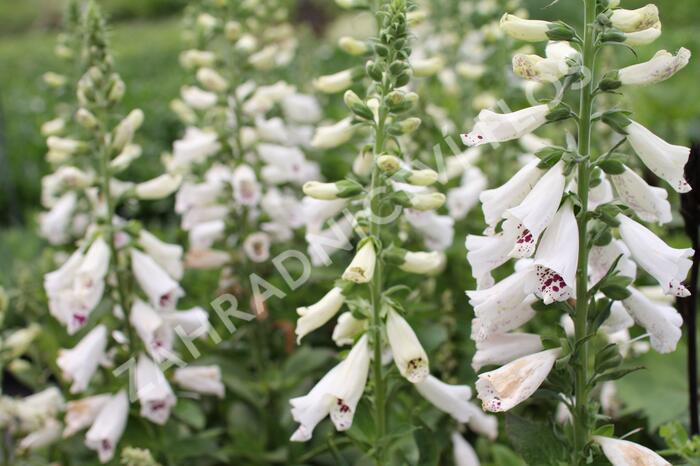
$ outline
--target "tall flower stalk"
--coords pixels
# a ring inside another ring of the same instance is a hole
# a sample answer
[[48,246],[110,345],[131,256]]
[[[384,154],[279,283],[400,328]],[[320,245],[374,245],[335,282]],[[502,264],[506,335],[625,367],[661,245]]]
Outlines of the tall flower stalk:
[[[569,464],[585,464],[596,443],[614,465],[638,464],[637,457],[654,464],[668,464],[655,453],[639,445],[610,438],[615,429],[597,426],[599,416],[592,398],[604,382],[621,378],[630,370],[622,367],[622,352],[612,335],[637,323],[646,329],[653,348],[660,352],[674,351],[680,336],[681,317],[672,307],[655,303],[633,287],[637,265],[658,281],[665,295],[684,297],[689,293],[682,283],[691,265],[692,249],[672,249],[631,216],[663,224],[671,220],[667,191],[649,185],[630,168],[635,161],[619,150],[627,142],[645,166],[679,193],[691,189],[682,176],[689,149],[668,144],[628,116],[632,113],[618,109],[602,110],[595,108],[596,97],[628,86],[661,82],[685,66],[691,54],[683,48],[675,56],[665,51],[658,52],[650,61],[605,73],[597,71],[599,50],[614,45],[630,47],[652,42],[661,30],[657,7],[651,4],[637,10],[618,9],[619,2],[585,0],[581,35],[565,23],[524,19],[507,13],[501,20],[501,28],[514,38],[532,42],[550,40],[547,59],[531,54],[513,61],[515,73],[527,79],[551,81],[551,76],[559,76],[555,100],[510,114],[481,113],[473,130],[462,137],[469,146],[520,139],[545,124],[572,119],[576,122],[577,145],[543,147],[536,155],[542,160],[531,162],[502,187],[482,194],[483,209],[489,226],[485,236],[468,238],[469,259],[480,289],[467,292],[475,309],[472,336],[482,347],[502,348],[504,354],[485,360],[503,367],[480,375],[476,387],[487,411],[507,411],[531,396],[546,379],[570,414],[571,424],[565,429],[571,443]],[[532,320],[536,311],[563,310],[567,337],[553,343],[543,339],[524,355],[504,343],[520,334],[508,333]],[[594,125],[605,124],[619,135],[610,148],[595,152],[604,142],[594,137]],[[494,285],[490,273],[511,258],[521,259],[513,275]],[[560,99],[572,91],[578,93],[578,112],[574,112]],[[600,347],[596,334],[604,334],[610,343]]]

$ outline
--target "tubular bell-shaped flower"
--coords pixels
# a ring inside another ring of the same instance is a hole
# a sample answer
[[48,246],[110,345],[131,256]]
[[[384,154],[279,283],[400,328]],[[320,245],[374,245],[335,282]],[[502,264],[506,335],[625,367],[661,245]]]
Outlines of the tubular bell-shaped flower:
[[504,333],[502,334],[496,334],[482,341],[477,341],[476,346],[477,351],[472,359],[472,367],[475,371],[479,371],[483,367],[489,365],[503,365],[521,357],[541,351],[543,349],[541,339],[538,335],[523,333]]
[[649,466],[671,466],[671,464],[653,451],[641,445],[629,441],[600,436],[594,436],[593,439],[602,449],[604,454],[613,466],[638,466],[642,465]]
[[617,194],[623,202],[627,205],[643,220],[647,222],[654,222],[662,224],[667,223],[671,221],[671,207],[668,201],[668,194],[665,189],[648,185],[641,177],[629,168],[625,167],[624,173],[617,175],[611,175],[610,178]]
[[639,291],[631,287],[628,288],[630,296],[622,301],[623,306],[636,322],[647,330],[651,337],[651,344],[654,349],[661,353],[666,353],[674,351],[682,335],[681,328],[683,323],[683,319],[676,309],[669,305],[656,303],[652,301]]
[[424,380],[415,384],[416,390],[427,400],[440,410],[448,414],[460,423],[465,423],[469,421],[474,412],[474,406],[469,401],[472,395],[470,387],[463,385],[451,385],[443,382],[429,374]]
[[107,328],[103,325],[98,325],[85,336],[76,346],[69,350],[60,350],[57,364],[61,370],[64,378],[72,382],[70,390],[73,394],[80,393],[85,391],[101,360],[104,356],[107,343]]
[[503,114],[498,114],[490,110],[482,110],[477,117],[477,122],[471,132],[461,135],[462,142],[468,146],[477,146],[482,144],[504,142],[509,141],[530,133],[541,126],[546,123],[550,109],[548,105],[542,104],[514,112]]
[[125,429],[129,411],[129,404],[127,394],[125,390],[121,390],[110,398],[100,410],[86,436],[85,443],[87,447],[98,452],[100,462],[105,463],[112,459],[116,450],[116,447]]
[[429,366],[428,357],[413,330],[406,320],[395,311],[389,308],[387,315],[387,337],[391,348],[394,361],[402,376],[412,383],[418,383],[424,380],[429,374]]
[[342,287],[334,287],[319,301],[313,305],[306,307],[297,308],[297,312],[300,317],[297,321],[296,332],[298,343],[304,336],[323,325],[336,315],[345,302],[345,298]]

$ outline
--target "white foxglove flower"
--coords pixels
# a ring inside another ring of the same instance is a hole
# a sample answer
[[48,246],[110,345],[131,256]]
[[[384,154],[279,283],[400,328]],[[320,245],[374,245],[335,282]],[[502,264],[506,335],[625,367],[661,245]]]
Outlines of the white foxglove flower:
[[356,319],[351,312],[343,312],[338,318],[331,337],[338,347],[339,346],[352,345],[355,340],[355,337],[366,330],[367,326],[367,320],[361,319]]
[[571,204],[566,201],[554,217],[551,223],[543,235],[535,256],[534,262],[537,279],[537,289],[536,293],[546,305],[556,301],[565,301],[575,295],[577,260],[578,262],[578,228]]
[[194,225],[189,232],[189,239],[190,247],[194,249],[208,249],[212,246],[214,242],[224,237],[226,225],[223,220],[214,220]]
[[295,93],[284,97],[281,102],[281,105],[285,120],[301,124],[313,124],[319,121],[322,116],[322,111],[317,99],[313,96]]
[[199,110],[205,110],[214,106],[218,99],[217,95],[215,93],[209,92],[195,86],[185,86],[181,88],[181,96],[183,101],[190,107]]
[[471,445],[464,439],[462,435],[457,432],[453,432],[451,435],[454,462],[455,466],[480,466],[480,463],[475,451]]
[[491,272],[505,263],[509,259],[513,243],[516,238],[516,232],[511,232],[511,238],[506,237],[502,232],[493,236],[467,235],[465,246],[467,250],[467,259],[471,267],[473,276],[476,280],[478,289],[488,288],[493,286],[494,282]]
[[107,394],[100,394],[76,400],[69,401],[66,405],[66,413],[64,419],[66,425],[63,434],[64,438],[74,435],[75,433],[92,425],[99,413],[109,400],[111,396]]
[[221,380],[221,371],[218,365],[212,365],[210,366],[189,366],[176,369],[173,376],[173,381],[179,386],[187,390],[202,394],[216,396],[223,399],[225,388]]
[[238,204],[245,206],[254,206],[258,204],[261,196],[261,187],[251,166],[245,165],[239,165],[234,171],[232,177],[232,182],[234,198]]
[[129,316],[130,323],[134,328],[143,342],[145,347],[148,352],[156,361],[160,362],[166,360],[171,354],[173,339],[174,335],[172,329],[166,323],[162,314],[156,311],[150,306],[139,299],[135,299]]
[[444,253],[439,251],[423,252],[412,252],[408,251],[403,257],[404,261],[399,267],[400,269],[410,273],[432,275],[442,270],[446,263],[446,258]]
[[429,374],[429,364],[428,357],[413,330],[406,320],[391,308],[387,313],[386,327],[387,337],[391,348],[394,361],[401,374],[410,382],[415,384],[423,381]]
[[5,407],[3,398],[0,402],[3,406],[3,411],[0,415],[0,422],[4,422],[7,416],[13,416],[18,422],[18,430],[23,431],[33,431],[39,429],[41,425],[51,418],[56,417],[60,411],[64,408],[64,400],[63,396],[58,388],[52,386],[41,391],[20,399],[10,401],[12,405]]
[[224,188],[223,183],[215,182],[194,183],[186,182],[180,188],[176,196],[175,205],[175,211],[180,214],[184,214],[195,207],[204,207],[216,202],[219,196],[223,194]]
[[518,328],[536,315],[531,305],[538,299],[531,294],[535,286],[534,272],[532,268],[527,268],[511,275],[489,288],[467,292],[471,304],[474,308],[475,318],[472,322],[472,332],[471,337],[476,341],[483,341],[492,335],[506,332]]
[[506,142],[530,133],[547,122],[546,118],[550,110],[547,104],[542,104],[514,112],[505,114],[498,114],[490,110],[484,109],[479,114],[475,125],[470,133],[462,134],[461,137],[463,143],[468,146],[476,146],[488,143]]
[[429,374],[423,381],[415,384],[416,389],[423,397],[440,410],[448,414],[460,423],[467,423],[473,415],[474,407],[469,401],[472,395],[470,387],[463,385],[451,385],[443,382]]
[[66,243],[70,236],[70,223],[77,204],[77,194],[73,191],[69,191],[62,195],[49,211],[41,214],[39,218],[40,233],[42,237],[46,238],[50,244],[55,245]]
[[569,67],[565,61],[549,58],[544,58],[534,54],[517,54],[513,56],[512,63],[513,72],[521,78],[539,82],[551,83],[559,80],[569,72]]
[[636,322],[643,327],[644,327],[651,337],[651,344],[654,349],[661,353],[674,352],[682,334],[681,327],[683,323],[683,318],[671,305],[655,303],[647,298],[640,291],[628,286],[628,291],[632,294],[628,298],[622,301],[623,306]]
[[337,431],[345,431],[351,427],[357,404],[363,393],[366,384],[369,368],[370,356],[367,336],[363,335],[354,346],[346,358],[327,373],[313,388],[307,395],[295,398],[290,400],[292,416],[300,425],[291,437],[290,441],[303,442],[310,440],[314,429],[318,423],[330,414],[331,419]]
[[146,293],[152,306],[158,310],[170,310],[174,309],[178,299],[184,295],[184,291],[180,287],[178,283],[174,280],[157,264],[153,258],[134,248],[130,249],[132,271],[142,290]]
[[145,252],[157,262],[173,279],[178,280],[182,278],[184,271],[182,260],[183,249],[180,245],[163,242],[154,235],[142,228],[139,234],[138,244],[144,248]]
[[356,283],[367,283],[372,280],[374,273],[376,261],[376,253],[373,241],[366,241],[360,248],[351,262],[342,274],[342,278]]
[[629,441],[599,436],[593,436],[593,441],[600,445],[607,459],[611,462],[613,466],[671,466],[671,463],[667,461],[653,451],[641,445]]
[[535,42],[548,40],[547,32],[551,29],[552,23],[545,21],[524,19],[514,15],[506,13],[500,20],[500,28],[512,38],[519,40]]
[[610,175],[611,180],[620,199],[635,212],[638,217],[647,222],[655,222],[661,224],[670,222],[672,218],[670,204],[668,200],[668,194],[665,189],[648,185],[645,180],[629,168],[625,167],[625,171],[619,175]]
[[203,162],[208,158],[218,152],[221,148],[216,132],[204,130],[194,127],[188,127],[182,139],[174,141],[173,146],[173,157],[172,164],[174,169],[187,169],[193,164],[198,164]]
[[171,328],[183,336],[189,338],[201,337],[205,335],[210,331],[211,327],[208,314],[202,307],[194,307],[188,310],[172,311],[166,311],[161,313],[165,323]]
[[135,132],[143,124],[144,116],[143,111],[139,109],[133,109],[115,128],[113,134],[112,147],[118,151],[120,151],[128,144],[132,141]]
[[670,184],[675,191],[682,193],[689,192],[691,188],[684,178],[684,168],[688,160],[690,149],[684,146],[672,145],[665,141],[637,122],[631,121],[626,128],[628,141],[644,164],[656,175]]
[[188,268],[199,269],[203,269],[220,268],[224,265],[230,262],[230,255],[228,252],[209,249],[191,249],[186,253],[185,263]]
[[511,255],[513,257],[522,258],[531,256],[540,236],[550,223],[555,215],[565,188],[565,177],[563,171],[564,163],[560,161],[547,172],[537,183],[518,206],[507,209],[503,215],[506,220],[503,226],[504,237],[511,238],[516,231],[516,240]]
[[307,161],[302,151],[296,147],[288,147],[280,145],[262,143],[257,146],[257,150],[262,160],[266,163],[261,172],[263,180],[271,184],[277,184],[292,183],[301,184],[317,176],[315,165]]
[[476,352],[472,359],[472,368],[477,372],[483,367],[489,365],[502,365],[524,356],[538,352],[543,350],[542,342],[538,335],[523,333],[505,333],[491,336],[485,340],[476,343]]
[[493,229],[502,218],[503,214],[507,209],[512,208],[521,203],[543,175],[546,172],[538,167],[539,158],[529,163],[518,171],[510,180],[500,187],[483,191],[479,196],[487,225]]
[[59,355],[57,359],[57,365],[61,370],[64,379],[73,382],[69,391],[73,394],[80,393],[86,390],[89,382],[104,356],[107,343],[107,328],[103,325],[98,325],[92,330],[75,346],[71,350],[63,349],[59,351]]
[[214,69],[205,67],[198,70],[196,74],[197,80],[209,91],[221,93],[227,90],[229,86],[228,81],[216,71]]
[[179,57],[179,61],[183,68],[190,69],[197,67],[204,67],[213,66],[216,61],[216,54],[210,51],[206,50],[189,49],[182,52]]
[[620,69],[617,73],[617,79],[623,85],[646,85],[658,83],[666,80],[682,69],[688,64],[691,54],[689,50],[681,47],[675,56],[665,50],[658,51],[651,60]]
[[342,288],[338,287],[334,287],[318,302],[310,306],[297,308],[297,314],[300,316],[297,323],[295,332],[297,336],[297,344],[304,336],[323,325],[336,315],[345,302],[345,298]]
[[446,204],[448,209],[449,215],[457,220],[464,219],[472,208],[477,204],[480,195],[487,186],[487,179],[481,170],[475,167],[470,167],[465,172],[462,178],[461,186],[456,188],[450,189],[447,194],[447,200]]
[[634,279],[637,273],[637,269],[636,264],[630,259],[630,251],[623,241],[619,240],[614,240],[606,246],[593,246],[589,253],[589,279],[591,284],[596,284],[606,275],[613,264],[618,257],[622,256],[618,262],[615,271],[620,275]]
[[419,211],[426,211],[440,208],[446,201],[446,197],[444,194],[437,192],[419,192],[411,195],[409,199],[410,207]]
[[634,10],[620,9],[614,9],[610,17],[610,21],[615,28],[623,32],[634,32],[641,31],[654,26],[659,22],[659,14],[658,7],[653,4],[650,4]]
[[611,306],[609,316],[603,323],[600,328],[604,332],[610,334],[615,333],[628,328],[634,325],[634,320],[626,310],[622,302],[620,301],[614,301]]
[[87,251],[79,267],[77,268],[73,288],[76,298],[82,305],[81,307],[89,313],[101,300],[104,289],[104,281],[109,268],[110,256],[110,248],[101,236],[94,240],[92,244]]
[[329,75],[321,76],[313,81],[313,85],[318,91],[329,94],[334,93],[341,92],[349,88],[352,84],[354,80],[354,73],[352,69],[348,69]]
[[625,43],[631,46],[647,45],[655,41],[661,34],[661,23],[659,22],[654,25],[646,29],[634,32],[627,33],[623,33],[625,38],[624,43]]
[[478,396],[482,401],[484,410],[494,412],[501,412],[509,410],[528,398],[537,390],[547,377],[560,353],[560,348],[555,348],[519,358],[498,369],[479,375],[476,385]]
[[170,415],[170,410],[176,404],[176,399],[170,386],[158,365],[149,358],[141,354],[138,359],[134,374],[135,378],[136,393],[141,406],[140,415],[145,418],[159,425],[164,425]]
[[428,77],[433,76],[445,67],[445,59],[439,55],[434,57],[420,59],[412,58],[410,61],[410,65],[413,70],[414,77]]
[[256,232],[246,237],[243,243],[243,249],[246,255],[252,262],[259,263],[267,261],[270,256],[270,237],[267,233],[261,232]]
[[41,428],[33,432],[22,438],[17,445],[18,450],[22,451],[37,450],[50,445],[61,438],[62,426],[60,422],[54,419],[48,419]]
[[349,202],[345,199],[338,199],[326,200],[316,199],[307,195],[302,201],[302,209],[307,231],[320,231],[323,225],[327,220],[332,218],[343,211]]
[[422,236],[426,246],[432,250],[443,251],[452,245],[454,237],[454,219],[446,215],[439,215],[431,211],[421,211],[410,209],[405,209],[404,214],[406,219],[417,232]]
[[111,160],[109,166],[111,170],[115,173],[120,172],[124,170],[129,167],[131,163],[142,155],[142,150],[141,146],[134,144],[127,144],[123,149],[118,155]]
[[352,118],[348,117],[334,124],[325,126],[318,126],[311,142],[311,147],[318,149],[329,149],[337,147],[349,141],[352,137],[354,135],[355,129],[352,124]]
[[182,180],[182,176],[180,175],[164,174],[150,180],[136,184],[135,189],[136,196],[140,199],[145,200],[157,200],[167,197],[176,191]]
[[98,452],[98,456],[101,463],[105,463],[111,460],[115,453],[117,445],[124,431],[129,413],[129,401],[125,390],[122,390],[110,398],[110,399],[99,412],[92,426],[86,434],[85,443],[87,447]]
[[645,270],[656,279],[663,288],[666,294],[681,297],[686,297],[691,294],[681,283],[686,277],[692,265],[690,258],[695,253],[691,248],[676,249],[669,246],[652,232],[642,225],[619,213],[616,218],[620,223],[619,231],[622,239],[630,250],[632,258]]

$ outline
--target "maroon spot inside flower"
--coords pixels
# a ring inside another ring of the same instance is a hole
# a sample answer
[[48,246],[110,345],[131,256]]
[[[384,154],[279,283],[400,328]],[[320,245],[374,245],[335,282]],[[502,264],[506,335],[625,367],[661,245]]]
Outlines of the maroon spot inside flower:
[[110,441],[107,439],[103,439],[101,442],[101,449],[106,451],[110,451],[112,450],[112,446]]
[[74,321],[81,326],[84,325],[87,319],[88,318],[84,315],[80,314],[74,314],[73,317]]
[[162,401],[151,402],[151,409],[154,411],[158,411],[164,409],[166,406],[164,402]]

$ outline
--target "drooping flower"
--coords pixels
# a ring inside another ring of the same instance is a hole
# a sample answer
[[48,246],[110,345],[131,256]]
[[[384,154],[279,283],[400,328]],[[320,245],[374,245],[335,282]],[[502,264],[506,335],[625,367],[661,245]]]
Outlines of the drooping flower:
[[555,348],[519,358],[495,370],[479,375],[476,385],[478,396],[482,401],[484,409],[493,412],[501,412],[509,410],[528,398],[535,392],[547,377],[560,353],[560,348]]
[[187,390],[206,395],[213,395],[223,399],[225,388],[221,380],[221,370],[218,365],[198,366],[189,366],[176,369],[173,375],[173,381],[179,386]]
[[366,330],[367,324],[367,320],[361,319],[356,319],[349,311],[341,314],[338,318],[332,334],[332,339],[338,346],[351,345],[357,336]]
[[689,148],[668,143],[637,122],[632,121],[626,128],[628,141],[644,164],[655,174],[670,184],[673,189],[681,193],[689,192],[691,188],[684,178],[684,168],[688,160],[690,152]]
[[634,10],[622,9],[613,9],[610,19],[613,26],[620,31],[630,33],[644,30],[654,26],[659,22],[659,14],[658,7],[652,3],[645,6]]
[[60,422],[54,419],[47,419],[42,427],[30,433],[21,439],[18,444],[17,447],[19,451],[37,450],[45,447],[59,440],[61,436],[62,426]]
[[145,252],[152,258],[175,280],[180,280],[184,272],[184,268],[182,262],[183,249],[180,245],[167,243],[161,240],[154,235],[142,228],[139,234],[139,245],[144,248]]
[[463,143],[468,146],[476,146],[488,143],[506,142],[520,137],[533,131],[545,123],[547,115],[550,111],[548,105],[542,104],[514,112],[505,114],[498,114],[490,110],[482,110],[478,115],[476,124],[470,133],[462,134],[461,137]]
[[259,263],[267,261],[270,256],[270,242],[271,244],[270,236],[264,232],[258,232],[248,235],[243,243],[243,249],[247,256],[252,262]]
[[618,214],[616,218],[620,223],[619,231],[623,240],[629,249],[632,257],[640,266],[656,279],[663,288],[666,294],[685,297],[691,294],[681,283],[686,277],[692,265],[690,258],[695,253],[691,248],[676,249],[669,246],[647,228],[622,214]]
[[232,175],[233,196],[236,202],[243,206],[254,206],[258,204],[261,196],[261,187],[252,168],[248,165],[242,164],[235,169]]
[[623,306],[639,325],[644,327],[651,337],[651,344],[654,349],[661,353],[666,353],[674,351],[682,334],[681,327],[683,323],[683,319],[676,309],[669,305],[656,303],[647,298],[639,291],[631,287],[627,287],[631,295],[622,301]]
[[537,279],[537,289],[536,294],[547,304],[557,301],[565,301],[575,295],[576,273],[578,254],[578,233],[576,220],[570,203],[566,201],[554,217],[544,234],[538,247],[534,262]]
[[625,43],[631,46],[647,45],[655,41],[661,34],[661,24],[662,23],[658,22],[654,25],[649,27],[649,28],[638,31],[626,33],[623,34],[625,38],[624,43]]
[[337,431],[344,431],[351,427],[357,404],[363,393],[368,376],[370,357],[367,336],[363,335],[355,344],[346,358],[327,373],[313,388],[307,395],[295,398],[290,400],[292,416],[300,425],[291,437],[291,441],[304,442],[310,440],[314,429],[318,423],[330,414],[331,419]]
[[401,374],[410,382],[415,384],[424,380],[429,374],[429,366],[428,357],[420,342],[408,322],[394,310],[390,309],[387,314],[386,325],[387,337],[391,348],[394,361]]
[[466,239],[465,244],[467,251],[467,259],[471,267],[473,277],[476,279],[478,289],[490,288],[494,283],[491,272],[508,261],[516,238],[516,232],[510,232],[511,237],[506,237],[502,231],[501,233],[491,236],[468,235]]
[[546,21],[525,19],[518,17],[518,16],[506,13],[500,20],[500,28],[512,38],[519,40],[535,42],[548,40],[547,32],[551,29],[552,23]]
[[51,244],[56,245],[65,243],[69,239],[70,233],[70,223],[77,204],[77,194],[73,191],[69,191],[62,195],[49,211],[41,214],[39,219],[39,223],[41,236],[47,239]]
[[600,445],[607,459],[611,462],[613,466],[671,466],[671,463],[667,461],[653,451],[641,445],[629,441],[600,436],[593,436],[593,440]]
[[328,322],[340,309],[343,305],[345,301],[345,297],[343,293],[343,289],[339,287],[334,287],[318,302],[310,306],[297,308],[297,312],[299,316],[295,332],[297,336],[298,343],[304,336]]
[[162,199],[169,196],[177,190],[182,181],[182,175],[174,175],[166,173],[145,182],[139,183],[135,186],[135,191],[138,198],[145,200],[155,200]]
[[445,253],[439,251],[421,252],[415,252],[407,251],[403,258],[403,263],[398,267],[402,270],[411,273],[432,275],[438,272],[444,268],[446,261]]
[[135,248],[130,249],[131,259],[132,271],[137,281],[142,289],[148,297],[152,305],[159,310],[172,310],[175,306],[179,298],[184,295],[184,291],[180,287],[178,283],[174,280],[158,265],[154,259]]
[[112,459],[116,450],[116,447],[125,429],[129,411],[129,404],[127,394],[125,390],[121,390],[110,398],[100,410],[96,418],[91,427],[88,431],[85,438],[85,445],[89,448],[97,451],[101,463],[106,463]]
[[333,93],[341,92],[347,89],[352,85],[354,77],[354,73],[352,69],[348,69],[335,73],[336,74],[322,76],[314,80],[313,84],[316,89],[321,92],[330,94]]
[[168,359],[171,354],[173,340],[174,336],[171,327],[166,323],[163,315],[141,300],[135,298],[129,315],[130,323],[136,331],[143,342],[147,352],[158,362]]
[[632,170],[626,167],[622,174],[609,176],[620,199],[628,206],[643,220],[647,222],[667,223],[671,221],[671,208],[668,198],[668,194],[666,190],[662,188],[651,186],[641,177]]
[[484,340],[476,343],[476,352],[472,359],[472,367],[475,371],[479,371],[483,367],[489,365],[503,365],[521,357],[541,351],[543,348],[541,339],[538,335],[523,333],[505,333],[501,334],[495,334]]
[[634,279],[636,277],[637,269],[635,262],[631,261],[629,249],[623,241],[619,240],[614,240],[604,246],[593,246],[589,252],[589,280],[591,284],[597,284],[608,272],[616,260],[619,260],[614,271],[620,275]]
[[646,85],[658,83],[666,80],[682,69],[688,64],[691,54],[688,49],[681,47],[675,56],[665,50],[660,50],[649,61],[633,65],[620,69],[617,73],[617,78],[622,85]]
[[86,390],[90,380],[95,372],[99,364],[104,356],[107,343],[107,328],[103,325],[98,325],[92,330],[73,348],[68,350],[64,349],[59,351],[59,355],[57,359],[57,364],[61,370],[64,378],[72,383],[69,391],[73,394],[80,393]]
[[443,382],[432,375],[428,375],[424,380],[415,384],[416,389],[423,397],[440,410],[448,414],[460,423],[465,423],[469,421],[474,412],[474,406],[469,401],[472,395],[470,387],[463,385],[451,385]]
[[166,422],[170,415],[170,410],[176,404],[176,399],[169,384],[165,378],[160,368],[149,358],[141,353],[138,359],[134,374],[135,378],[136,393],[141,406],[140,412],[141,416],[157,424],[162,425]]
[[464,439],[462,435],[457,432],[453,432],[451,435],[453,450],[454,465],[459,466],[480,466],[480,463],[475,451],[471,445]]
[[77,432],[92,425],[101,410],[112,397],[107,394],[100,394],[76,400],[69,401],[66,406],[66,413],[64,419],[66,426],[62,434],[64,438],[71,436]]
[[349,141],[354,134],[355,128],[353,127],[351,118],[346,118],[334,124],[326,126],[321,126],[317,128],[315,133],[311,142],[311,146],[317,149],[329,149],[337,147]]
[[374,273],[376,261],[376,253],[373,241],[366,241],[360,248],[351,262],[343,273],[342,278],[357,283],[367,283],[372,280]]

